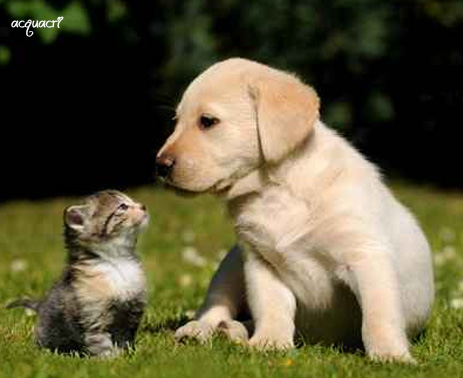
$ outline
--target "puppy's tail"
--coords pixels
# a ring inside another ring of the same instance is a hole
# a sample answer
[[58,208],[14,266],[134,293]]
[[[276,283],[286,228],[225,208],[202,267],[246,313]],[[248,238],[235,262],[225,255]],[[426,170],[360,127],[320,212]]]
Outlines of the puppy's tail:
[[29,309],[30,309],[36,312],[40,309],[41,301],[29,299],[18,299],[6,305],[6,308],[9,309],[15,308],[22,307]]

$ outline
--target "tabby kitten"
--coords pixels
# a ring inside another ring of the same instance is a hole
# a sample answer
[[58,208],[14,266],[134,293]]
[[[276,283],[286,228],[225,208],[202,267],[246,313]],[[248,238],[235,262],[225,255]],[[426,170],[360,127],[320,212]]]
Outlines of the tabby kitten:
[[44,300],[38,301],[24,299],[10,303],[9,308],[21,306],[33,309],[38,313],[38,324],[36,328],[36,340],[40,346],[63,353],[75,352],[102,357],[113,357],[133,344],[144,310],[146,302],[145,293],[146,289],[145,276],[135,250],[138,232],[149,221],[145,206],[135,202],[125,195],[116,191],[103,191],[88,197],[82,205],[71,206],[64,211],[64,234],[68,255],[68,261],[61,278],[54,286]]

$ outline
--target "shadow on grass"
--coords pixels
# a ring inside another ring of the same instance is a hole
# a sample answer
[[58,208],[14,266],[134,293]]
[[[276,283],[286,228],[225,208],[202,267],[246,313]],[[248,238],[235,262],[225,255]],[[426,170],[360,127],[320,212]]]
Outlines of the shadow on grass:
[[427,334],[427,328],[423,328],[425,329],[420,330],[418,334],[414,337],[413,338],[411,342],[413,343],[411,344],[420,344],[424,342],[426,338]]

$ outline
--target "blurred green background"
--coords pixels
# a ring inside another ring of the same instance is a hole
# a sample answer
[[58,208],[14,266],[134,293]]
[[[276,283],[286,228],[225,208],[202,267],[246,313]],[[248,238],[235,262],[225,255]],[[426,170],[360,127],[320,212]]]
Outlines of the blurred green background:
[[[1,125],[3,180],[0,197],[7,198],[86,192],[109,186],[126,186],[151,182],[153,154],[172,130],[173,109],[186,85],[211,63],[233,56],[245,57],[296,73],[316,88],[322,100],[322,119],[343,134],[390,175],[446,186],[463,187],[463,176],[455,169],[461,160],[459,132],[463,105],[462,65],[463,61],[463,2],[459,0],[332,0],[261,0],[251,1],[229,0],[216,1],[208,0],[131,2],[119,0],[53,1],[0,0],[0,84],[5,98],[2,102],[3,121]],[[13,20],[51,20],[64,16],[60,29],[35,29],[33,37],[26,37],[25,30],[10,27]]]

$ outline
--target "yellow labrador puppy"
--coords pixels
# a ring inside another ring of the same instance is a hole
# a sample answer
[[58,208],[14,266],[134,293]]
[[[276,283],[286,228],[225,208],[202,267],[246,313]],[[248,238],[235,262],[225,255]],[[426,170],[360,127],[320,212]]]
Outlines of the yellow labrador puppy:
[[176,331],[176,338],[192,337],[204,341],[220,330],[233,339],[247,340],[247,331],[235,318],[248,307],[254,323],[252,334],[248,342],[252,347],[281,349],[293,347],[295,333],[303,335],[308,342],[352,344],[361,339],[369,357],[380,360],[412,362],[408,341],[424,326],[430,315],[434,298],[433,275],[429,245],[415,219],[393,196],[383,183],[377,169],[345,140],[319,120],[319,100],[314,90],[294,76],[252,61],[235,58],[214,64],[191,83],[177,108],[177,127],[157,155],[158,171],[168,184],[184,191],[198,193],[211,192],[225,199],[233,219],[240,247],[232,249],[221,264],[211,283],[206,299],[195,320]]

